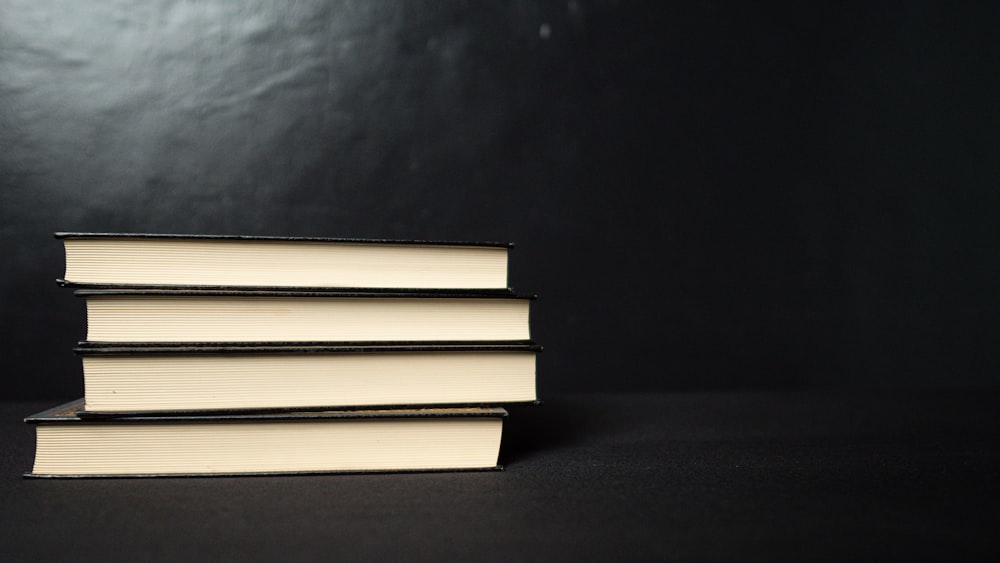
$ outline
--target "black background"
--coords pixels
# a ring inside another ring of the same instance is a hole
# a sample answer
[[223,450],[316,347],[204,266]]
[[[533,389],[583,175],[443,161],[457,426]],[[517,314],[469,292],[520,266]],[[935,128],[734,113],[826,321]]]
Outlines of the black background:
[[[486,560],[995,560],[1000,423],[997,416],[1000,144],[998,3],[805,3],[633,2],[598,0],[483,2],[170,1],[85,3],[9,0],[0,3],[0,349],[4,370],[0,408],[0,554],[13,561],[75,557],[85,560],[467,559]],[[533,304],[532,333],[546,348],[539,361],[540,407],[511,408],[501,451],[505,472],[153,480],[24,480],[35,446],[22,416],[82,394],[80,365],[69,349],[84,335],[83,304],[53,283],[64,266],[58,230],[322,236],[515,241],[510,279],[517,290],[541,295]]]
[[0,289],[4,398],[69,399],[83,393],[78,361],[69,350],[84,333],[82,304],[52,282],[62,274],[61,244],[50,235],[60,230],[453,239],[515,241],[510,280],[517,290],[541,294],[533,309],[533,336],[547,348],[540,361],[540,392],[888,386],[997,385],[999,143],[997,3],[787,4],[692,2],[314,2],[0,3]]

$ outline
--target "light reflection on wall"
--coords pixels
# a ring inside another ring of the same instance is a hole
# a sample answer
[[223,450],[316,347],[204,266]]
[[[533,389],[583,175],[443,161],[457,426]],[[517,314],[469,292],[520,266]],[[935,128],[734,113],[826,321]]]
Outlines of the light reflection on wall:
[[[483,60],[493,63],[499,54],[477,48],[475,30],[461,14],[388,2],[131,2],[85,3],[17,0],[0,8],[0,117],[11,151],[0,158],[6,170],[31,177],[32,190],[49,190],[52,198],[66,201],[57,222],[63,229],[79,223],[120,223],[124,217],[142,229],[242,232],[269,213],[284,213],[279,222],[300,215],[317,220],[346,219],[349,212],[372,208],[361,192],[386,189],[375,201],[411,209],[415,202],[402,187],[394,188],[384,174],[415,174],[450,166],[459,158],[479,159],[506,121],[511,107],[505,69],[515,68],[501,60],[498,72],[481,72]],[[517,32],[537,40],[538,19],[530,15]],[[503,22],[489,24],[510,45]],[[21,203],[15,193],[6,194],[11,206]]]
[[151,2],[83,3],[21,2],[5,7],[2,20],[4,109],[24,139],[24,158],[44,158],[45,163],[25,163],[43,169],[51,184],[65,196],[107,200],[109,206],[122,206],[122,198],[137,205],[154,205],[166,197],[204,203],[235,183],[262,189],[284,185],[295,167],[270,159],[276,145],[293,147],[297,167],[321,156],[321,137],[340,131],[352,112],[342,110],[338,92],[349,91],[366,54],[346,52],[330,42],[330,32],[349,32],[379,14],[345,9],[334,13],[320,2],[285,4],[214,2]]

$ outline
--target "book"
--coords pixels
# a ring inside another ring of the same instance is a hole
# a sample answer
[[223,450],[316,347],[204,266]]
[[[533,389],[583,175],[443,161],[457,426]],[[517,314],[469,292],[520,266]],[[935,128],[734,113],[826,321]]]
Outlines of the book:
[[329,291],[295,292],[233,290],[122,289],[107,290],[92,289],[74,292],[87,300],[87,340],[95,342],[314,342],[467,341],[530,340],[529,303],[533,297],[520,297],[512,294],[450,293],[373,293]]
[[510,243],[246,236],[95,233],[75,233],[61,232],[54,235],[64,243],[66,269],[62,283],[69,285],[115,287],[162,285],[201,287],[323,288],[472,289],[507,289],[508,252],[514,246]]
[[306,412],[212,416],[125,417],[96,421],[77,416],[82,399],[30,416],[24,420],[35,426],[37,443],[34,464],[27,477],[127,477],[297,474],[338,472],[476,470],[497,469],[504,411],[500,408],[460,408]]
[[412,343],[397,345],[305,345],[301,344],[251,345],[200,344],[167,346],[154,343],[135,345],[96,345],[82,342],[75,350],[82,358],[85,393],[85,415],[105,415],[189,411],[313,409],[433,405],[490,405],[536,401],[536,355],[542,348],[531,343],[486,343],[435,345]]

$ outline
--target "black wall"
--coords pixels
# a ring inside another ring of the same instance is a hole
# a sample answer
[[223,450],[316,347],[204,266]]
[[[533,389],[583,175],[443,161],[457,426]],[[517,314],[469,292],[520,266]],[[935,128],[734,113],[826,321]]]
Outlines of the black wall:
[[827,386],[997,385],[1000,140],[996,4],[927,3],[839,5],[571,0],[567,2],[168,2],[60,3],[45,1],[0,3],[0,230],[3,396],[10,398],[73,397],[82,393],[78,360],[68,351],[84,333],[82,304],[52,282],[62,274],[61,245],[50,236],[56,230],[515,240],[511,279],[517,289],[541,294],[533,314],[534,336],[547,347],[540,362],[541,395],[567,391]]

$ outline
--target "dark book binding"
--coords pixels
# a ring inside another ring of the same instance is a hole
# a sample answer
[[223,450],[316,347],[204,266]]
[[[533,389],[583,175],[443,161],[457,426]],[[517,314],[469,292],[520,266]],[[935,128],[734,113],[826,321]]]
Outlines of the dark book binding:
[[473,247],[493,247],[514,248],[514,242],[470,241],[429,240],[418,239],[339,238],[333,237],[277,236],[238,235],[212,234],[167,234],[145,233],[97,233],[75,232],[54,232],[55,239],[90,239],[113,238],[142,239],[166,239],[259,241],[363,244],[386,245],[460,246]]
[[230,291],[279,294],[290,293],[316,293],[354,295],[416,294],[443,297],[454,295],[506,296],[515,294],[513,287],[491,289],[487,288],[450,289],[432,288],[382,288],[360,287],[322,287],[262,286],[252,285],[242,286],[220,285],[179,285],[133,284],[75,282],[59,278],[55,282],[60,287],[79,290],[105,290],[148,291],[162,290],[216,293]]
[[134,355],[157,354],[314,354],[428,352],[480,352],[487,351],[539,353],[544,348],[528,340],[524,341],[415,342],[340,342],[336,343],[320,342],[246,342],[227,343],[223,342],[184,343],[146,342],[135,343],[97,342],[79,342],[73,351],[80,355]]
[[516,406],[541,405],[542,401],[537,399],[524,401],[508,401],[484,403],[431,403],[415,405],[407,404],[368,405],[356,407],[346,406],[284,407],[199,409],[177,409],[169,411],[103,411],[81,408],[74,413],[80,420],[93,421],[107,421],[125,419],[148,419],[152,418],[171,419],[186,417],[217,417],[270,415],[296,413],[320,413],[331,412],[331,408],[335,408],[338,412],[363,412],[373,410],[419,409],[441,409],[463,407],[473,408],[510,407]]
[[[471,407],[453,408],[403,408],[354,410],[344,409],[320,411],[298,411],[269,413],[247,412],[234,412],[223,415],[193,414],[163,414],[138,417],[120,417],[105,422],[120,424],[129,423],[160,423],[175,424],[179,422],[228,422],[274,420],[296,420],[358,419],[443,418],[482,417],[505,418],[508,414],[503,408]],[[26,417],[23,421],[30,424],[46,423],[51,424],[74,424],[91,422],[76,415],[84,407],[84,399],[81,398]]]
[[191,478],[250,477],[309,476],[313,475],[390,474],[425,473],[469,473],[499,471],[504,471],[503,465],[499,464],[491,467],[475,468],[410,469],[336,470],[255,472],[223,473],[207,473],[123,474],[39,474],[28,472],[22,474],[23,478],[36,479],[130,479],[157,478],[176,478],[187,479]]
[[499,471],[505,470],[501,463],[491,467],[473,468],[410,469],[382,469],[366,470],[360,469],[340,470],[254,472],[222,473],[172,473],[158,474],[154,473],[144,474],[39,474],[28,472],[22,474],[23,478],[34,479],[132,479],[155,478],[176,478],[187,479],[191,478],[248,477],[310,476],[326,475],[377,474],[438,473],[469,473]]
[[510,299],[533,300],[537,299],[537,294],[526,295],[516,294],[507,290],[454,290],[450,289],[432,290],[407,290],[391,289],[375,291],[367,288],[363,290],[345,290],[338,288],[297,288],[293,290],[283,289],[269,289],[223,286],[211,288],[194,288],[171,286],[150,286],[141,288],[99,288],[75,289],[74,294],[80,297],[124,296],[210,297],[288,297],[292,298],[315,297],[340,298],[389,298],[410,299],[414,298],[441,299]]

